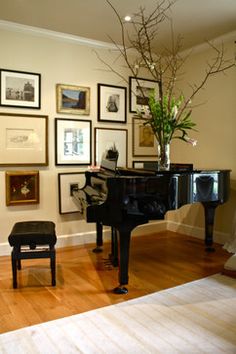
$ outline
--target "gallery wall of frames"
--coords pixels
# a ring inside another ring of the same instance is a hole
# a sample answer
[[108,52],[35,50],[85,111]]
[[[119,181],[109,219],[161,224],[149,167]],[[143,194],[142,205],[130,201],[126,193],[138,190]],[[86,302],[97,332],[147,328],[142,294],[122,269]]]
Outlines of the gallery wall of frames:
[[[92,119],[86,119],[90,114],[91,99],[92,95],[90,87],[70,84],[55,84],[56,106],[56,111],[60,117],[54,117],[54,145],[55,167],[81,167],[85,169],[91,165],[100,166],[102,158],[107,151],[114,148],[118,151],[118,167],[128,167],[128,156],[129,152],[134,157],[155,157],[157,149],[153,134],[151,133],[147,142],[144,138],[142,120],[132,117],[132,152],[128,151],[127,111],[134,114],[139,109],[147,104],[147,100],[151,90],[158,90],[158,83],[149,79],[128,77],[129,87],[113,85],[106,83],[96,83],[97,95],[97,122],[102,122],[106,126],[93,127]],[[40,203],[39,194],[40,183],[39,178],[39,170],[35,170],[36,166],[48,166],[49,162],[48,125],[48,115],[30,114],[8,112],[0,112],[1,124],[0,166],[5,168],[14,166],[23,168],[31,166],[34,170],[5,171],[6,179],[6,206]],[[41,110],[42,74],[1,68],[0,73],[0,106],[6,108]],[[75,178],[81,187],[84,182],[84,173],[66,172],[58,174],[59,214],[79,212],[71,200],[71,195],[65,192],[68,188],[68,184],[75,183]],[[146,94],[146,98],[140,95],[140,84]],[[60,116],[64,114],[72,116],[70,118]],[[123,128],[115,127],[121,124]]]

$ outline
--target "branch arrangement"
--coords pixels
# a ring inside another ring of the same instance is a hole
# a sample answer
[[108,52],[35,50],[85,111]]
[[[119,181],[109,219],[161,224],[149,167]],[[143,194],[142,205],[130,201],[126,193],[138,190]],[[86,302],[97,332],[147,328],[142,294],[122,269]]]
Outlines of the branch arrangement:
[[[117,49],[121,57],[123,58],[130,73],[136,80],[142,95],[146,97],[138,80],[140,70],[145,69],[148,77],[158,82],[159,86],[158,101],[154,93],[149,99],[149,106],[145,107],[143,112],[137,112],[140,117],[145,120],[145,124],[150,125],[159,143],[164,144],[169,143],[171,139],[176,138],[192,142],[188,137],[188,130],[193,129],[195,125],[191,120],[191,103],[193,99],[204,86],[210,77],[216,74],[221,73],[235,66],[235,57],[231,60],[225,59],[225,52],[223,44],[220,49],[208,41],[209,47],[214,51],[214,57],[207,63],[204,76],[199,83],[191,85],[192,91],[187,99],[182,93],[176,97],[177,90],[177,84],[182,75],[183,65],[188,57],[181,54],[183,47],[183,42],[180,36],[175,37],[171,18],[169,16],[171,8],[178,0],[163,0],[157,1],[152,12],[147,15],[145,8],[141,7],[137,13],[133,15],[129,23],[124,22],[122,18],[110,0],[105,0],[113,11],[119,23],[121,32],[121,44],[119,44],[111,38],[110,39]],[[159,31],[164,22],[168,22],[170,27],[170,32],[171,44],[170,48],[162,46],[158,41]],[[128,79],[100,58],[107,67],[128,83]]]

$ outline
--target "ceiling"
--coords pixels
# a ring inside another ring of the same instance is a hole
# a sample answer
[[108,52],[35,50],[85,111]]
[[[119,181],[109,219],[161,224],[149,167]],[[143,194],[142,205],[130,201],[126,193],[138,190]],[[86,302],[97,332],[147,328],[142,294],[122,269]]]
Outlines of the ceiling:
[[[118,44],[120,41],[120,28],[116,17],[112,9],[105,0],[0,0],[0,20],[8,21],[74,35],[91,39],[108,42],[110,35]],[[174,32],[183,35],[183,49],[189,48],[200,44],[208,40],[236,31],[236,0],[177,0],[175,4],[171,7],[170,16],[173,20]],[[122,17],[129,14],[137,13],[140,6],[145,7],[147,13],[155,7],[156,0],[110,0],[119,13]],[[167,43],[170,37],[170,27],[166,25],[159,34],[159,39]]]

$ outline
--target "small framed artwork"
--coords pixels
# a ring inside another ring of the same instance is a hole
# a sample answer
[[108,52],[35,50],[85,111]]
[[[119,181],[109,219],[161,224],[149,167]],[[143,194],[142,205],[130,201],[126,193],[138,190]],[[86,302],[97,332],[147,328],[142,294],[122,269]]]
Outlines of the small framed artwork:
[[127,91],[126,87],[108,85],[102,84],[98,84],[98,121],[102,121],[120,123],[126,123],[127,117],[126,113],[127,107],[127,100],[126,91]]
[[148,157],[153,156],[157,156],[157,139],[156,139],[152,130],[150,126],[146,125],[144,125],[142,119],[133,117],[132,125],[133,141],[133,156],[143,156]]
[[75,213],[81,211],[73,199],[73,189],[81,189],[85,184],[85,173],[83,172],[70,172],[66,173],[59,173],[58,176],[59,201],[59,213],[62,214]]
[[37,73],[26,72],[9,70],[4,69],[0,69],[0,105],[8,107],[28,108],[35,109],[40,109],[41,103],[41,75]]
[[38,115],[12,114],[10,113],[0,113],[1,126],[0,133],[0,165],[4,166],[31,165],[48,165],[48,116]]
[[160,97],[159,96],[159,85],[158,81],[140,78],[133,77],[129,77],[129,108],[131,113],[135,113],[143,107],[141,106],[148,106],[148,102],[150,95],[154,93],[156,98]]
[[117,165],[120,167],[127,167],[127,159],[128,133],[127,129],[121,129],[99,128],[95,128],[95,165],[101,165],[102,158],[112,151],[116,151],[114,152],[119,154],[118,155]]
[[89,120],[68,119],[56,118],[55,121],[55,161],[56,165],[91,165],[91,121]]
[[90,111],[90,88],[86,87],[70,85],[56,84],[56,95],[57,113],[63,113],[83,115],[89,115]]
[[5,175],[6,179],[6,205],[9,206],[14,205],[35,204],[39,203],[39,171],[6,171]]

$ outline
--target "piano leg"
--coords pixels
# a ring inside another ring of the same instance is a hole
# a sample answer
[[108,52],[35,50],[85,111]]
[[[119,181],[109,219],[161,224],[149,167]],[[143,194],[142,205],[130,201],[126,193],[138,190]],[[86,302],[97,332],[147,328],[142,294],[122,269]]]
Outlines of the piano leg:
[[118,245],[117,230],[113,227],[111,227],[111,255],[110,253],[109,257],[111,261],[113,266],[116,267],[117,267],[119,263],[118,258]]
[[213,242],[213,233],[214,223],[215,211],[216,207],[220,204],[217,202],[202,202],[203,208],[204,206],[205,222],[205,246],[206,246],[205,250],[208,252],[214,252],[215,250],[213,246],[212,248]]
[[103,226],[101,222],[96,222],[96,248],[93,249],[94,254],[95,253],[99,253],[102,252],[103,240]]
[[114,293],[117,294],[124,294],[128,293],[128,289],[123,286],[128,284],[128,275],[129,255],[130,242],[131,234],[131,230],[118,230],[119,234],[119,283],[120,285],[114,289]]

